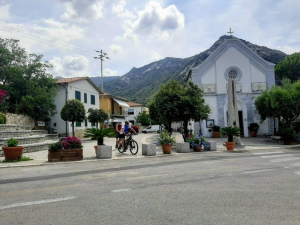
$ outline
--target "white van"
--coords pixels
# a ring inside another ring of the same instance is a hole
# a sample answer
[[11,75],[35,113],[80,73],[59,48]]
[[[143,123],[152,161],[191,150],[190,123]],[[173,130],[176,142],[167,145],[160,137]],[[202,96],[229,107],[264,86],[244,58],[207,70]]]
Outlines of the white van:
[[142,130],[142,133],[155,132],[159,133],[160,131],[160,125],[151,125],[146,128]]

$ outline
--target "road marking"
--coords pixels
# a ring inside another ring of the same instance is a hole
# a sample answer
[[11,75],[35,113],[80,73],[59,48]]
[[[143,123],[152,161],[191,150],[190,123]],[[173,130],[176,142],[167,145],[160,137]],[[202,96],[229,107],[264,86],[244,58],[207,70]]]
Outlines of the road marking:
[[71,196],[70,197],[66,197],[54,199],[43,200],[37,201],[28,202],[13,204],[5,206],[1,206],[0,209],[1,210],[6,209],[19,207],[33,205],[48,203],[63,201],[74,199],[77,197]]
[[285,152],[282,151],[279,151],[275,152],[265,152],[255,153],[252,154],[256,155],[261,155],[274,154],[281,154]]
[[248,171],[244,172],[245,174],[256,173],[264,172],[272,170],[275,170],[273,169],[262,169],[262,170]]
[[281,162],[288,161],[299,160],[300,158],[298,157],[293,157],[289,158],[285,158],[279,159],[269,160],[272,162]]
[[298,171],[294,173],[296,173],[296,174],[300,175],[300,171]]
[[299,167],[300,166],[300,162],[298,163],[294,163],[289,166],[295,167]]
[[287,157],[294,156],[294,154],[282,154],[278,155],[274,155],[260,156],[262,158],[272,158]]
[[116,193],[119,192],[123,192],[130,191],[133,189],[119,189],[115,190],[110,191]]

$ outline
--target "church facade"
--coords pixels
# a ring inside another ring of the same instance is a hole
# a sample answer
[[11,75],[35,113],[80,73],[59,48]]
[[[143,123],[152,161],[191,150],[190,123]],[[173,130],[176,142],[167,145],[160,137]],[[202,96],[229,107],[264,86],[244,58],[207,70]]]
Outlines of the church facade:
[[211,107],[211,112],[207,121],[194,121],[194,130],[195,134],[201,134],[205,136],[211,136],[209,130],[213,125],[217,125],[221,127],[226,127],[228,122],[228,95],[227,93],[228,79],[235,79],[236,83],[236,88],[238,108],[238,114],[241,133],[244,137],[249,137],[248,128],[249,124],[255,122],[259,124],[260,128],[257,134],[269,133],[273,132],[274,122],[271,118],[260,124],[260,117],[255,108],[254,104],[255,100],[267,87],[269,88],[275,85],[275,75],[274,70],[275,64],[269,62],[265,60],[238,39],[234,38],[225,41],[199,65],[191,69],[190,76],[191,80],[202,89],[205,101]]

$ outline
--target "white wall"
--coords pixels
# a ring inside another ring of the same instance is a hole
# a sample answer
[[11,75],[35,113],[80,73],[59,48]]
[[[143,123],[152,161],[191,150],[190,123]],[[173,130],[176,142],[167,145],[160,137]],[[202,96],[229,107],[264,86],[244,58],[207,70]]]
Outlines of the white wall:
[[129,109],[133,109],[134,110],[134,114],[132,115],[128,115],[124,118],[126,118],[126,120],[130,121],[134,121],[134,124],[136,124],[136,116],[137,118],[138,114],[143,113],[143,106],[137,106],[133,107],[129,107],[127,110],[129,111]]
[[253,65],[251,63],[251,81],[254,82],[266,82],[266,74],[265,74],[259,69]]

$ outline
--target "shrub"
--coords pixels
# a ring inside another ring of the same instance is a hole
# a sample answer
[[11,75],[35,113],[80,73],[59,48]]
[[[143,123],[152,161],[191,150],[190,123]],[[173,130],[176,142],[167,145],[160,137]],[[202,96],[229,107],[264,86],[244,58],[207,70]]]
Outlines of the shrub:
[[83,146],[81,144],[81,140],[79,139],[75,136],[73,137],[67,137],[61,142],[65,150],[66,149],[82,149]]
[[236,127],[233,127],[229,126],[231,127],[225,127],[221,129],[221,132],[222,136],[228,137],[228,142],[233,142],[233,136],[239,136],[240,134],[240,128],[235,126]]
[[7,141],[7,146],[10,147],[17,147],[17,146],[19,143],[19,141],[15,139],[12,138]]
[[296,136],[296,134],[293,128],[280,128],[279,132],[278,130],[278,135],[279,135],[285,140],[295,140]]
[[170,136],[168,132],[166,131],[164,131],[158,139],[158,143],[159,141],[160,145],[169,144],[169,145],[173,143],[175,143],[176,139],[175,141],[175,136]]
[[57,142],[52,144],[49,146],[49,151],[56,151],[60,149],[63,149],[63,146],[61,142]]
[[252,131],[257,132],[259,129],[259,125],[256,123],[250,123],[248,127],[249,131]]
[[194,136],[194,137],[187,139],[187,143],[188,142],[190,143],[192,147],[203,146],[204,146],[204,145],[206,142],[204,138],[205,137],[199,136]]
[[213,132],[220,132],[220,126],[214,125],[212,128]]
[[4,113],[0,113],[0,124],[6,124],[7,119],[5,114]]

